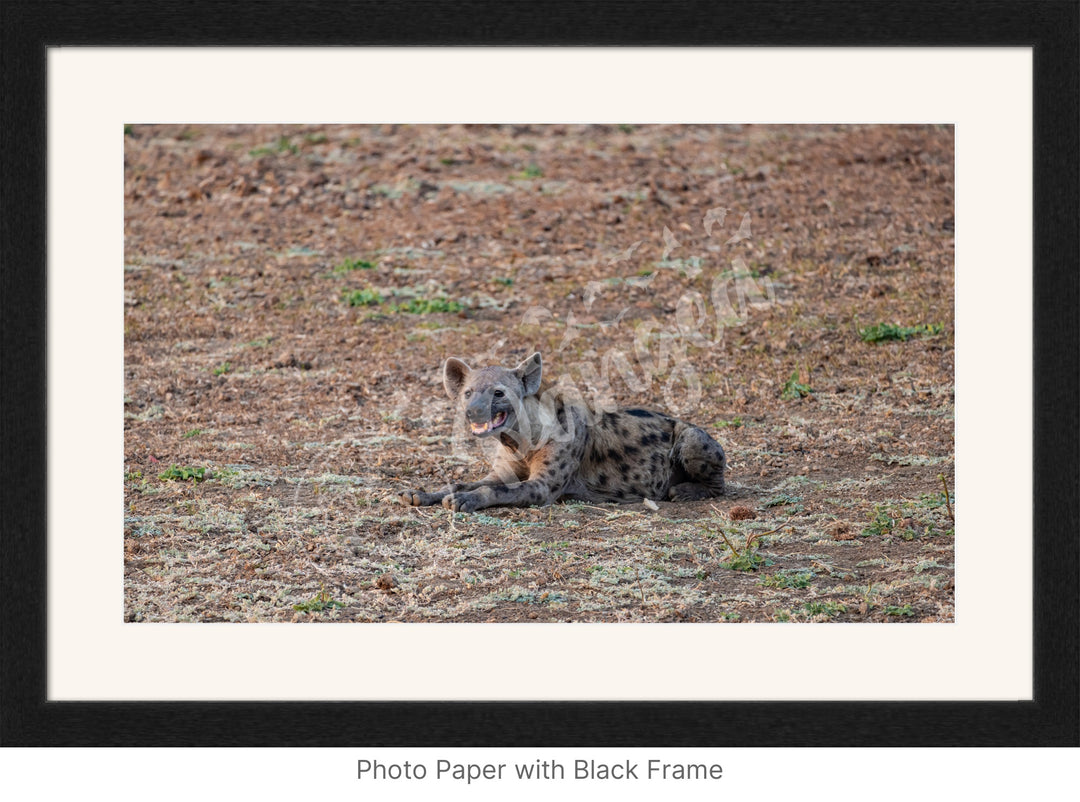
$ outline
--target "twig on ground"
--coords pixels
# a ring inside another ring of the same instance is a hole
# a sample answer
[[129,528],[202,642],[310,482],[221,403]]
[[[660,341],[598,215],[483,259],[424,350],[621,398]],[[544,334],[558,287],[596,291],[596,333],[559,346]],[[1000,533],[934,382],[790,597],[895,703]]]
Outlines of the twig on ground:
[[729,548],[732,552],[737,557],[741,556],[727,537],[721,528],[719,531],[722,537]]
[[947,510],[950,519],[955,523],[954,515],[951,506],[948,488],[944,474],[939,474],[938,478],[940,479],[943,485]]
[[748,550],[753,542],[765,536],[773,534],[785,528],[794,529],[786,524],[783,524],[775,529],[759,533],[753,533],[749,534],[744,545],[744,550]]

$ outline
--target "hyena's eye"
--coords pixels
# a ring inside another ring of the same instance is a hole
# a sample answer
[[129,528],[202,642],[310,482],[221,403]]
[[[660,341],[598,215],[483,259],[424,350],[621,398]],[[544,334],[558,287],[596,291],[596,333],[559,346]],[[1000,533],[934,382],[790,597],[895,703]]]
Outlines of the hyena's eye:
[[473,391],[471,389],[467,389],[463,392],[463,396],[466,398],[470,398],[472,394]]
[[500,389],[495,389],[497,390],[494,390],[493,394],[496,398],[500,398],[504,397],[504,391]]

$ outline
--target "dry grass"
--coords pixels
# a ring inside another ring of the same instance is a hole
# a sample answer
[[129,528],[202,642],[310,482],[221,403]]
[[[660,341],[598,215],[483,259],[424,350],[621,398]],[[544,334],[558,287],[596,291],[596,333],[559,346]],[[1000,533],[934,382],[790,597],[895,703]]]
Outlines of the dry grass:
[[[141,621],[953,621],[953,424],[952,131],[933,127],[642,127],[629,130],[581,127],[136,127],[126,141],[125,618]],[[548,368],[598,397],[671,409],[709,429],[729,452],[731,491],[719,504],[571,505],[454,515],[441,508],[409,509],[387,501],[399,490],[480,476],[476,445],[457,442],[438,367],[447,355],[510,363],[540,349]],[[943,328],[905,341],[863,342],[858,330],[879,323]],[[170,465],[206,468],[203,481],[159,479]],[[729,544],[762,559],[753,571],[732,570]],[[751,236],[733,241],[747,212]],[[354,292],[383,302],[349,305]],[[809,391],[783,397],[791,379]]]

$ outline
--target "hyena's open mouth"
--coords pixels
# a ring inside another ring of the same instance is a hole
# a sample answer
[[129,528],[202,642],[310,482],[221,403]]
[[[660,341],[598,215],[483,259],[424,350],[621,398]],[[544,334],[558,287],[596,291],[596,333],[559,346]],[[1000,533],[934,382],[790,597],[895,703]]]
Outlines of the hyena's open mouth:
[[471,431],[475,434],[482,434],[493,430],[503,425],[507,418],[507,411],[501,411],[492,420],[485,423],[470,423]]

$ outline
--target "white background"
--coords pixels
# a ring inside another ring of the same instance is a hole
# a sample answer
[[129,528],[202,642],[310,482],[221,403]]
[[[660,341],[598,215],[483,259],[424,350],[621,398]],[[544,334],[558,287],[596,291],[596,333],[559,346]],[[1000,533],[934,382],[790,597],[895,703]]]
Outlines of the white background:
[[[1030,697],[1030,492],[1031,58],[1027,50],[406,50],[152,50],[63,49],[50,51],[49,457],[50,471],[49,694],[52,699],[1017,699]],[[463,625],[123,624],[122,619],[123,123],[243,121],[389,121],[820,122],[935,122],[956,124],[957,277],[956,624],[862,625]],[[311,664],[343,667],[311,684],[306,678]],[[63,471],[58,466],[84,464],[88,454],[101,471]],[[718,682],[719,673],[756,678],[753,683]],[[260,670],[221,671],[222,665],[259,666]],[[801,670],[792,670],[788,656],[800,654]]]
[[[615,799],[621,802],[656,802],[660,799],[765,802],[868,800],[872,802],[1038,800],[1066,798],[1075,784],[1076,750],[922,749],[589,749],[429,749],[401,750],[337,748],[333,749],[245,749],[3,750],[0,754],[4,790],[24,791],[8,798],[24,800],[77,800],[99,795],[113,802],[216,802],[220,800],[259,800],[265,802],[390,799],[423,802],[466,799],[470,802],[537,802]],[[520,782],[512,779],[467,785],[450,781],[378,782],[357,779],[358,758],[387,762],[425,762],[432,776],[437,758],[464,763],[535,762],[536,758],[560,761],[571,767],[574,759],[614,762],[656,759],[665,761],[720,763],[724,777],[714,782],[611,781]]]

